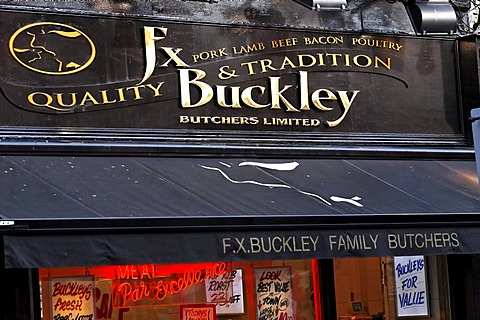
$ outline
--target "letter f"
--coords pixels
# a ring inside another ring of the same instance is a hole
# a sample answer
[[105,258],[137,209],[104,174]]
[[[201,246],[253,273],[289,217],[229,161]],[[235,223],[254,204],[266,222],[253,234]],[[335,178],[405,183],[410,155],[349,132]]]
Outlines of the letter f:
[[[146,60],[146,68],[144,76],[142,80],[137,85],[144,83],[152,74],[155,68],[156,62],[156,52],[155,43],[156,41],[164,39],[167,34],[168,29],[161,27],[151,27],[145,26],[144,29],[145,56]],[[162,67],[166,67],[171,60],[175,61],[177,66],[184,67],[189,67],[177,54],[183,49],[175,49],[167,47],[161,47],[170,58],[170,59],[163,64],[162,63]],[[155,30],[159,30],[164,36],[155,36]]]

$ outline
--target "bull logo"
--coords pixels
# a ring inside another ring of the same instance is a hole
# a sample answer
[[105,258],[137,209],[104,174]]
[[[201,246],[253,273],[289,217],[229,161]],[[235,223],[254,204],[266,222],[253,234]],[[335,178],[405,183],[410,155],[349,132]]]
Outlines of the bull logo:
[[73,27],[64,24],[51,22],[40,22],[31,24],[23,27],[15,32],[10,39],[9,44],[9,50],[12,55],[20,64],[29,69],[39,73],[51,75],[66,75],[80,72],[89,66],[95,58],[96,52],[95,46],[89,37],[81,31]]

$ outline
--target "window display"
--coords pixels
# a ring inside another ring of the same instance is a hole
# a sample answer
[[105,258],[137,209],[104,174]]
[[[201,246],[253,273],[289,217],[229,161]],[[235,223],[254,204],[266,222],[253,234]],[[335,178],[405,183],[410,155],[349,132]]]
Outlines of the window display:
[[[282,261],[224,262],[172,265],[135,265],[77,268],[63,268],[39,269],[42,289],[43,320],[136,320],[140,319],[183,320],[252,320],[292,320],[315,319],[319,313],[318,299],[314,299],[314,294],[318,291],[317,260],[283,260]],[[59,279],[65,279],[63,294],[68,296],[68,301],[62,295],[63,303],[70,306],[65,314],[58,314],[60,296],[51,294],[52,290],[56,294],[55,287]],[[90,297],[86,293],[87,286],[83,281],[90,280]],[[94,312],[87,308],[87,300],[93,306]],[[77,301],[82,304],[76,312],[69,312],[78,306]],[[80,297],[80,285],[86,290]],[[75,283],[77,289],[72,289],[71,283]],[[93,317],[85,319],[87,313]]]
[[43,320],[138,320],[142,319],[177,320],[355,320],[363,319],[372,320],[399,319],[427,314],[432,320],[450,320],[449,307],[449,290],[447,278],[445,256],[404,256],[394,257],[350,258],[327,260],[289,260],[221,262],[169,265],[150,264],[92,267],[39,269]]

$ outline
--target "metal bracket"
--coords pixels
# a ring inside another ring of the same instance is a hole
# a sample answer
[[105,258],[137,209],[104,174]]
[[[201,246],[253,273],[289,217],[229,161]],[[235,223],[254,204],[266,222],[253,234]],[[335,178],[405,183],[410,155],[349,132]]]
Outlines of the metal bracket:
[[294,0],[299,3],[300,3],[309,8],[312,10],[319,11],[343,11],[347,9],[347,0]]

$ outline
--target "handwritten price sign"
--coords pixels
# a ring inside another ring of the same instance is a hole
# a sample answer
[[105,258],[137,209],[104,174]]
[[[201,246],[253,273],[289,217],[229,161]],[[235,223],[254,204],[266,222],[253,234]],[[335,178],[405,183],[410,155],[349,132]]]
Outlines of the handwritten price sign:
[[293,303],[291,277],[291,271],[290,267],[283,267],[279,268],[265,268],[255,269],[255,281],[257,309],[257,320],[295,320],[293,308]]
[[424,256],[407,256],[403,257],[394,257],[396,286],[397,314],[399,317],[408,316],[428,316],[428,301],[426,280],[425,271],[426,268]]
[[52,278],[49,280],[50,286],[52,318],[54,320],[95,320],[94,280],[92,276],[81,276],[79,277]]
[[205,285],[207,300],[207,302],[216,304],[216,314],[240,314],[244,313],[243,286],[242,269],[236,269],[231,272],[212,278],[206,279]]
[[216,314],[214,305],[181,305],[181,320],[216,320]]

